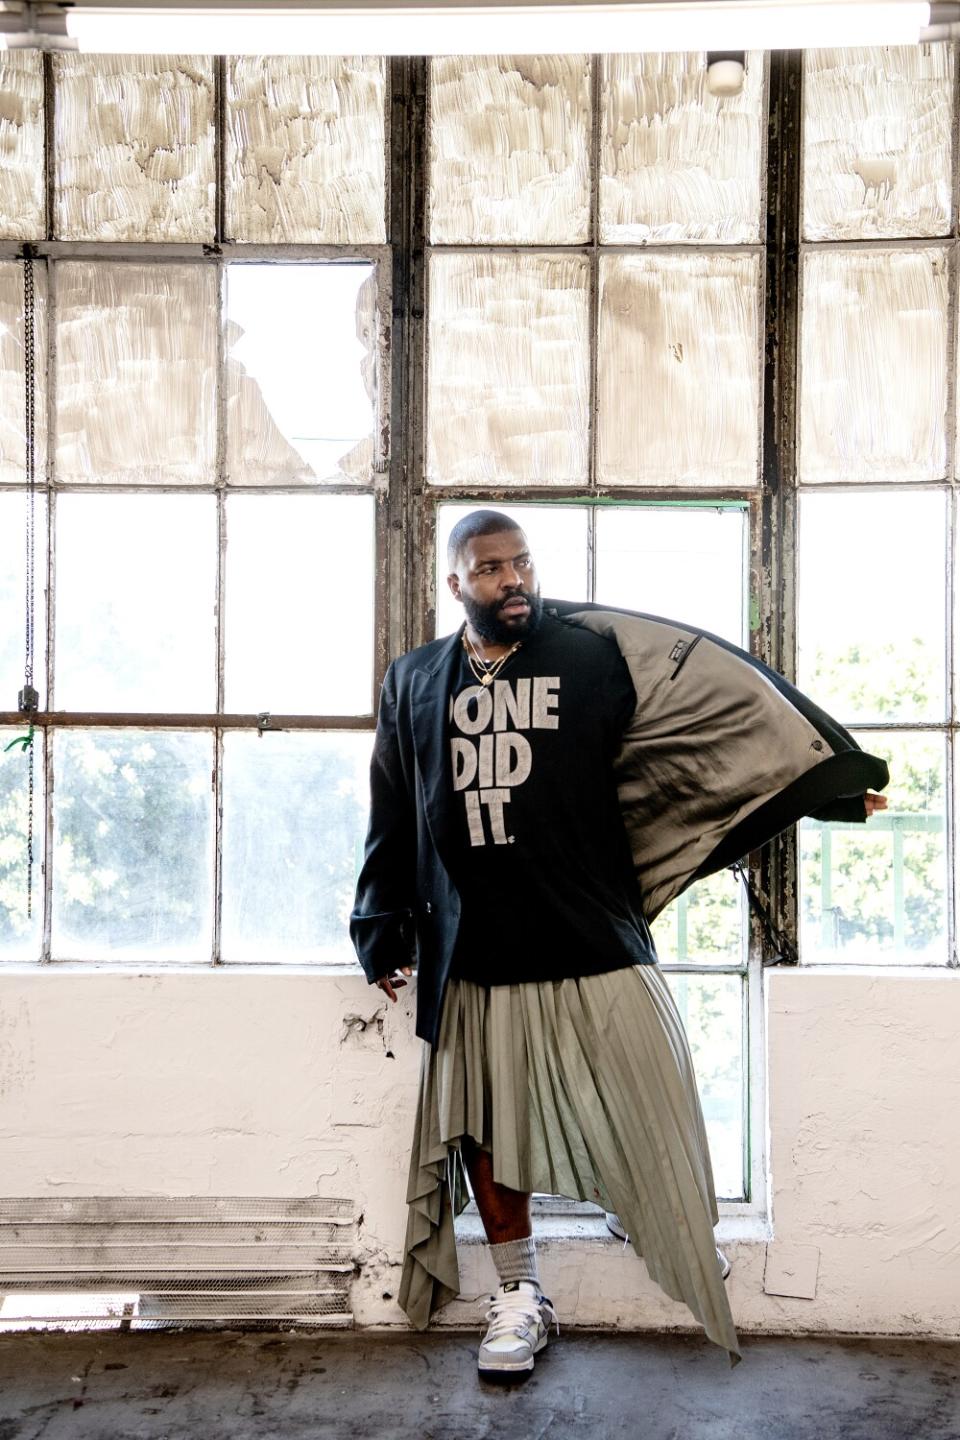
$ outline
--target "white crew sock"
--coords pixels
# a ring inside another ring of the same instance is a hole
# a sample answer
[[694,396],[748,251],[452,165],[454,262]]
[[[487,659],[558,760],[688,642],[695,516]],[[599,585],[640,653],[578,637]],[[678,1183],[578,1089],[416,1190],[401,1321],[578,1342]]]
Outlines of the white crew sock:
[[512,1282],[526,1281],[535,1285],[539,1292],[540,1282],[534,1238],[532,1235],[524,1238],[489,1246],[491,1256],[495,1265],[501,1284]]

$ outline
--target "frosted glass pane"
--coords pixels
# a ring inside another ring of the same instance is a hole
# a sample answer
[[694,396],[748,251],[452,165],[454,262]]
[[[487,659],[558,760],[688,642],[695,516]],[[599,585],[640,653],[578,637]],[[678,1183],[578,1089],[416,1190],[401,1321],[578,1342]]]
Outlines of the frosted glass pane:
[[804,257],[802,280],[799,470],[803,481],[892,481],[934,479],[944,475],[947,343],[948,265],[945,251],[933,247],[914,254],[906,251],[809,251]]
[[44,823],[44,738],[43,730],[36,730],[34,736],[34,811],[32,895],[31,915],[28,919],[28,865],[27,861],[29,757],[19,745],[5,753],[5,747],[28,730],[26,726],[0,728],[0,960],[28,962],[40,959],[43,903]]
[[[24,673],[26,634],[26,539],[27,496],[23,491],[0,492],[0,710],[17,710],[18,694],[25,681]],[[35,636],[34,684],[40,694],[41,705],[45,705],[46,610],[45,605],[47,540],[45,500],[38,494],[35,501]]]
[[660,54],[625,54],[602,56],[600,215],[600,235],[603,242],[691,242],[758,243],[761,238],[761,170],[765,133],[763,52],[749,52],[741,95],[717,98],[706,91],[704,52]]
[[660,963],[723,964],[740,964],[746,961],[744,913],[740,881],[728,870],[724,870],[695,884],[665,908],[651,927]]
[[744,1065],[743,980],[737,975],[686,975],[675,972],[666,976],[682,1018],[691,1050],[709,1143],[716,1193],[721,1199],[738,1199],[744,1196]]
[[235,733],[224,736],[223,886],[222,951],[224,961],[357,964],[348,929],[367,825],[372,734],[273,734],[262,737]]
[[598,368],[599,476],[600,484],[752,486],[758,479],[760,364],[760,262],[756,255],[669,255],[653,253],[602,257]]
[[601,509],[597,516],[595,596],[599,602],[658,615],[684,623],[698,625],[739,645],[745,644],[748,579],[746,554],[748,518],[746,510],[657,509],[640,507]]
[[887,760],[890,769],[889,810],[874,815],[864,824],[826,824],[804,819],[800,827],[800,935],[802,959],[808,963],[881,964],[943,964],[947,962],[945,748],[942,737],[933,735],[857,732],[857,739],[864,749]]
[[804,52],[803,227],[805,237],[812,240],[944,235],[950,230],[954,48],[946,43],[914,46],[809,51]]
[[588,239],[590,170],[589,149],[591,117],[589,60],[586,56],[529,56],[436,57],[431,63],[430,120],[430,230],[433,243],[457,242],[576,243]]
[[54,864],[52,958],[87,959],[202,961],[211,957],[213,850],[212,736],[203,733],[72,730],[55,735]]
[[588,264],[582,256],[434,254],[430,266],[431,315],[429,341],[428,478],[434,484],[538,484],[585,481],[588,468]]
[[[546,598],[573,600],[589,599],[587,566],[588,512],[585,508],[503,505],[492,507],[511,517],[526,534],[534,560],[542,595]],[[448,571],[447,542],[453,526],[464,516],[479,508],[476,504],[454,505],[439,506],[437,521],[437,636],[453,633],[463,621],[463,608],[453,597],[446,583]]]
[[[803,494],[800,500],[798,606],[799,685],[821,705],[845,723],[942,721],[945,717],[946,497],[941,493],[921,492],[867,493]],[[879,561],[878,550],[895,554],[895,584],[888,564]]]
[[[0,262],[0,481],[23,482],[25,461],[25,405],[24,266],[20,261]],[[47,270],[43,262],[33,262],[35,301],[35,417],[36,475],[39,482],[44,479],[46,459]]]
[[42,56],[38,50],[0,51],[0,237],[13,239],[36,240],[45,236],[44,157],[44,134]]
[[215,192],[213,62],[210,57],[55,54],[53,58],[55,78],[55,230],[59,238],[97,240],[208,241],[214,238],[214,196]]
[[[214,496],[66,494],[59,496],[56,515],[57,605],[56,609],[56,708],[87,711],[125,711],[212,712],[216,707],[215,609],[216,605],[217,522]],[[171,574],[171,557],[175,557],[175,582]]]
[[233,239],[250,242],[356,243],[385,241],[385,62],[381,57],[261,56],[230,58],[227,64],[226,165],[227,234]]
[[227,376],[228,478],[236,483],[286,484],[327,480],[369,482],[374,462],[374,413],[378,380],[378,331],[375,269],[370,264],[234,264],[227,268]]
[[238,713],[368,714],[372,712],[374,616],[374,502],[372,496],[231,496],[227,503],[226,635],[226,709]]
[[147,483],[201,483],[213,480],[215,455],[216,327],[216,270],[206,265],[70,262],[57,266],[58,425],[57,466],[59,480]]

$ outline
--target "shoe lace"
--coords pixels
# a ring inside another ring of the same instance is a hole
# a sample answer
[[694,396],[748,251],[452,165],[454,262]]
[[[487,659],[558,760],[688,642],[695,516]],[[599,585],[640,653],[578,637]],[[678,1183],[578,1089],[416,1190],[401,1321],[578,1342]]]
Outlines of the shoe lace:
[[551,1302],[545,1297],[515,1290],[494,1297],[485,1317],[489,1325],[486,1339],[491,1340],[507,1334],[514,1333],[520,1328],[529,1326],[540,1320],[548,1326],[555,1323],[557,1334],[560,1333],[559,1321]]

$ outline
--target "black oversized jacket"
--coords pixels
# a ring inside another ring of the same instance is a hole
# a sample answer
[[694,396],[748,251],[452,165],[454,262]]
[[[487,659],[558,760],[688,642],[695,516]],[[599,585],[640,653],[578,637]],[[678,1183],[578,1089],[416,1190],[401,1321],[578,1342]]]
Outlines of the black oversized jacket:
[[[631,672],[638,701],[615,764],[618,792],[648,922],[693,882],[736,861],[806,815],[848,819],[865,819],[864,791],[887,785],[886,763],[860,750],[852,736],[783,678],[739,648],[707,632],[666,619],[587,603],[544,601],[545,608],[616,642]],[[456,846],[448,737],[448,702],[460,657],[460,632],[403,655],[389,667],[383,686],[371,773],[371,820],[349,931],[370,983],[415,958],[418,976],[417,1033],[434,1045],[460,918],[460,899],[447,868]]]

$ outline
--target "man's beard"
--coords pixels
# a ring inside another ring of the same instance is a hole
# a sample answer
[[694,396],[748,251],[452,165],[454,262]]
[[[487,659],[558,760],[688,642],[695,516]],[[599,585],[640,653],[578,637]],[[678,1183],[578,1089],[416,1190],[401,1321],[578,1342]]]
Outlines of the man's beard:
[[[516,641],[529,639],[535,634],[541,624],[543,608],[539,590],[534,594],[525,590],[518,590],[498,600],[485,604],[474,600],[465,594],[461,596],[467,619],[478,635],[487,643],[510,646]],[[527,614],[511,621],[500,619],[498,613],[509,600],[515,598],[521,598],[527,601],[530,608]]]

